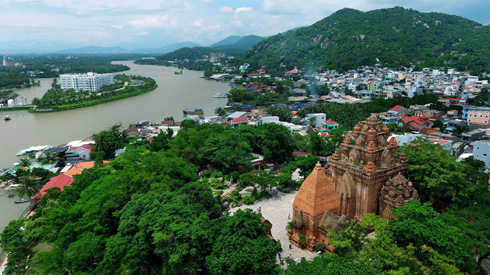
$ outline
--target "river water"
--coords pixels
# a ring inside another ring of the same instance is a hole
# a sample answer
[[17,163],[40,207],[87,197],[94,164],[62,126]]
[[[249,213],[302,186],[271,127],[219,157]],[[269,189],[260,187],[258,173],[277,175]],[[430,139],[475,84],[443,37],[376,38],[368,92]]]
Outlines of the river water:
[[[214,98],[213,93],[228,93],[231,87],[227,84],[202,79],[203,72],[183,70],[183,75],[175,75],[176,68],[160,66],[137,65],[130,61],[118,61],[114,64],[124,64],[129,66],[130,70],[123,73],[154,78],[159,86],[156,90],[142,95],[95,106],[73,110],[53,113],[30,114],[26,111],[0,112],[1,117],[9,113],[12,121],[0,121],[0,168],[8,167],[18,160],[16,153],[31,146],[44,145],[56,146],[70,141],[83,139],[120,121],[126,128],[129,124],[148,119],[152,122],[161,122],[165,117],[173,116],[176,121],[184,119],[182,110],[186,108],[202,108],[205,116],[213,116],[215,108],[226,105],[226,98]],[[0,195],[0,233],[11,219],[17,219],[27,204],[14,204],[13,199]],[[41,98],[52,83],[52,79],[41,79],[41,87],[34,87],[16,90],[20,97],[26,98],[29,104],[34,97]]]

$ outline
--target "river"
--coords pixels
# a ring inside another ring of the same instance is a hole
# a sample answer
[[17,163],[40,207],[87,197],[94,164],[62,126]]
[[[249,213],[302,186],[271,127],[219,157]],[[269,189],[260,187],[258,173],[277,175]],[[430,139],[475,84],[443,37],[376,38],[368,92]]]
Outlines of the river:
[[[70,141],[83,139],[120,121],[126,128],[129,124],[148,119],[152,122],[161,122],[165,117],[172,116],[177,120],[184,119],[182,110],[186,108],[203,108],[205,116],[213,116],[215,108],[226,105],[226,98],[214,98],[213,93],[228,93],[231,87],[227,84],[202,79],[203,72],[183,70],[183,75],[175,75],[176,68],[160,66],[138,65],[130,61],[118,61],[112,63],[129,65],[130,70],[122,73],[150,77],[156,80],[159,87],[155,90],[138,96],[90,107],[67,111],[51,113],[31,114],[25,111],[0,112],[2,116],[9,114],[12,119],[11,121],[0,121],[0,168],[8,167],[18,160],[16,153],[31,146],[44,145],[56,146]],[[21,213],[26,204],[14,204],[12,199],[0,195],[0,233],[11,219],[17,219]],[[41,97],[51,85],[53,79],[41,79],[41,86],[21,89],[15,91],[21,97],[26,98],[28,103],[35,97]]]

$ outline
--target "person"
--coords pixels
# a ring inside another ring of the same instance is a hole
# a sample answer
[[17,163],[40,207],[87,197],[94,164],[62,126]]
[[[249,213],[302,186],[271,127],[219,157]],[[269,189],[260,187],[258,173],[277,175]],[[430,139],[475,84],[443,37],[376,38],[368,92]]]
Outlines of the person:
[[292,244],[290,242],[289,247],[289,249],[292,249]]
[[288,214],[288,220],[290,220],[291,219],[290,214],[289,212]]
[[258,213],[261,213],[261,207],[258,208]]
[[229,204],[231,205],[231,208],[233,208],[233,203]]

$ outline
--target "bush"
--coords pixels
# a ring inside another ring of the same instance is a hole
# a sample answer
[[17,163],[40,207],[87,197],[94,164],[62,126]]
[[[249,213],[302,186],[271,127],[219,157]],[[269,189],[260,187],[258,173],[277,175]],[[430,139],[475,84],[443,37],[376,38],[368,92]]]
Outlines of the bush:
[[324,251],[325,247],[324,247],[323,243],[319,243],[314,246],[315,251]]
[[223,173],[222,172],[218,172],[217,175],[218,179],[220,177],[223,177]]
[[281,240],[277,240],[277,250],[278,252],[282,252],[283,251],[281,242],[279,241]]
[[218,189],[225,189],[228,187],[226,186],[222,183],[218,183],[216,187]]
[[205,170],[204,173],[204,177],[209,177],[210,175],[211,174],[209,170]]
[[293,229],[294,225],[293,221],[291,221],[287,223],[286,229],[289,229],[287,230],[292,229]]
[[220,182],[218,179],[214,178],[211,180],[211,184],[219,184]]
[[211,177],[216,178],[218,173],[217,171],[214,171],[211,173]]
[[262,191],[264,192],[260,192],[256,193],[255,198],[257,200],[259,200],[263,198],[271,197],[270,193],[266,192],[268,191]]
[[255,201],[255,199],[251,196],[246,196],[243,198],[243,202],[248,205],[250,205],[254,203]]
[[231,174],[232,176],[234,181],[237,181],[240,175],[241,174],[237,171],[235,171]]
[[295,188],[300,188],[303,182],[304,181],[296,181],[294,184]]
[[237,201],[239,201],[241,197],[241,193],[240,195],[239,191],[236,191],[232,193],[232,197]]
[[202,182],[208,184],[209,182],[209,178],[205,177],[203,177],[202,180]]

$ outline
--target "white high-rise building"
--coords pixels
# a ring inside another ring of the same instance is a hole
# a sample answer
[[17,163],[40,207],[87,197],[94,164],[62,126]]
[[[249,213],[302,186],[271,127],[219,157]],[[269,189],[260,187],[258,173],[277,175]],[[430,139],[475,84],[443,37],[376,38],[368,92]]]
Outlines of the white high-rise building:
[[74,89],[78,91],[89,91],[94,92],[98,91],[102,86],[114,84],[114,75],[110,73],[104,74],[99,74],[90,72],[86,74],[64,74],[60,75],[59,82],[61,88],[65,90],[70,89]]

